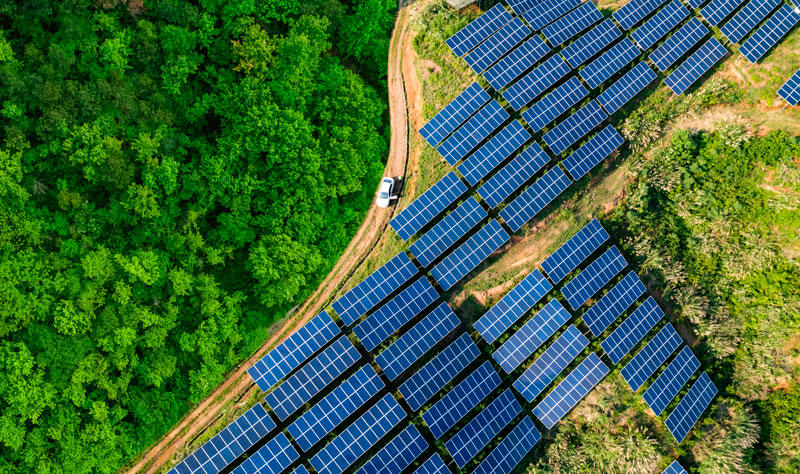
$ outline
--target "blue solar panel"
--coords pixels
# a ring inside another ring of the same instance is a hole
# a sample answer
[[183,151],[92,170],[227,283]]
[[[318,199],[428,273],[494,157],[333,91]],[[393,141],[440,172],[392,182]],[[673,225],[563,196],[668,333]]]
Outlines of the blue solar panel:
[[386,339],[421,312],[438,298],[439,294],[426,277],[421,277],[354,328],[354,332],[367,350],[371,351],[377,347]]
[[510,203],[500,211],[500,215],[513,231],[517,231],[540,212],[571,184],[571,179],[557,166],[549,171],[524,191]]
[[542,354],[514,383],[514,387],[528,402],[533,402],[546,388],[585,348],[589,344],[589,340],[574,326],[570,325]]
[[757,62],[800,22],[800,15],[787,5],[784,4],[739,48],[740,53],[752,63]]
[[393,398],[391,394],[387,394],[321,450],[309,461],[318,474],[341,474],[395,426],[407,416],[399,403]]
[[717,26],[724,20],[737,8],[744,3],[744,0],[713,0],[708,5],[701,10],[700,14],[713,26]]
[[612,85],[598,96],[597,100],[609,114],[613,114],[641,91],[656,78],[656,74],[652,70],[643,60]]
[[562,163],[572,177],[577,181],[624,143],[624,139],[619,134],[612,125],[607,125],[604,129],[589,140],[569,156]]
[[562,326],[571,319],[571,315],[556,299],[552,299],[543,309],[539,311],[521,328],[516,332],[493,353],[493,357],[501,366],[506,373],[510,373],[541,346]]
[[480,352],[468,334],[462,334],[457,340],[452,343],[400,386],[399,390],[411,408],[416,411],[472,362],[477,358]]
[[499,91],[518,77],[518,76],[531,67],[550,52],[550,49],[539,36],[535,36],[521,44],[484,73],[484,77],[490,84],[495,89]]
[[691,13],[677,0],[671,0],[667,5],[660,10],[650,19],[639,28],[631,33],[633,38],[641,49],[645,50],[651,47],[655,44],[669,32],[678,26]]
[[461,323],[447,303],[441,303],[438,307],[385,350],[376,356],[375,360],[390,380],[394,380]]
[[253,473],[262,474],[278,474],[299,458],[299,454],[291,444],[287,437],[282,433],[281,432],[232,471],[232,474],[249,474]]
[[450,471],[447,467],[444,462],[441,458],[438,453],[434,453],[431,457],[426,460],[413,474],[450,474]]
[[673,435],[677,442],[681,443],[694,425],[719,391],[713,384],[707,374],[703,372],[684,397],[680,401],[675,409],[665,421],[667,427]]
[[599,57],[580,71],[581,78],[585,79],[591,88],[596,88],[622,69],[640,55],[640,51],[629,38],[624,39],[606,51]]
[[419,130],[420,135],[433,147],[443,140],[471,116],[488,101],[490,97],[477,82],[474,82],[438,113]]
[[309,473],[305,466],[301,465],[300,464],[293,472],[292,470],[292,474],[309,474]]
[[505,8],[501,4],[497,4],[468,25],[446,40],[446,43],[457,56],[461,57],[481,43],[507,23],[513,19]]
[[551,45],[558,46],[572,38],[588,28],[595,23],[601,20],[603,16],[594,4],[590,2],[587,2],[557,21],[543,28],[542,32]]
[[489,215],[474,197],[470,197],[441,220],[411,245],[409,249],[419,262],[425,267],[429,265],[485,218]]
[[660,70],[664,72],[682,57],[703,38],[710,32],[697,18],[693,18],[671,36],[655,50],[649,57]]
[[497,398],[477,415],[450,439],[444,445],[458,466],[462,468],[479,452],[483,449],[486,444],[497,436],[501,430],[511,422],[522,410],[521,406],[514,396],[512,390],[508,389]]
[[562,288],[562,293],[569,303],[573,310],[577,310],[581,306],[604,286],[628,264],[615,245],[605,252],[565,285]]
[[488,224],[479,230],[471,237],[446,257],[437,265],[431,269],[430,273],[445,291],[451,288],[460,280],[506,242],[510,239],[509,235],[496,220],[491,220]]
[[383,388],[384,384],[371,365],[366,365],[343,382],[288,427],[289,433],[304,452],[309,450],[349,416],[374,396]]
[[632,0],[612,14],[614,18],[625,30],[629,30],[662,5],[667,0]]
[[465,57],[465,60],[472,68],[476,73],[480,74],[532,33],[530,30],[519,18],[513,18],[512,20]]
[[530,418],[526,416],[517,425],[501,442],[478,466],[473,472],[473,474],[509,474],[516,466],[541,438],[541,435]]
[[689,380],[696,370],[700,368],[700,363],[687,345],[671,362],[667,367],[644,393],[643,398],[648,404],[657,416],[661,414]]
[[362,357],[346,336],[342,336],[283,383],[266,395],[266,401],[282,422],[290,415],[307,402]]
[[582,318],[596,338],[600,335],[626,310],[647,290],[633,270],[631,271],[583,315]]
[[559,124],[543,135],[543,139],[555,154],[559,154],[568,148],[605,120],[608,116],[603,110],[595,101],[591,101]]
[[562,49],[562,54],[570,65],[574,68],[576,68],[604,49],[623,34],[614,24],[610,19],[607,19]]
[[776,8],[782,4],[781,0],[750,0],[738,13],[721,27],[721,31],[728,40],[734,43],[738,43],[743,39]]
[[464,157],[475,147],[510,117],[503,107],[496,101],[492,100],[442,143],[437,150],[448,163],[453,166]]
[[276,425],[267,413],[263,406],[257,404],[239,417],[173,468],[167,474],[216,474],[274,429]]
[[522,13],[524,18],[535,32],[559,18],[574,8],[581,4],[581,0],[523,0],[526,6],[531,5],[526,9],[524,9],[524,13],[519,11],[516,7],[513,7],[518,14]]
[[410,425],[399,434],[358,470],[356,474],[373,474],[377,473],[388,474],[399,474],[407,467],[420,455],[428,448],[428,444],[414,425]]
[[390,224],[403,240],[407,240],[431,221],[445,209],[467,191],[467,188],[459,178],[456,173],[451,171],[391,220]]
[[616,364],[620,362],[631,349],[643,339],[646,335],[664,315],[663,311],[660,309],[655,301],[651,296],[643,303],[610,334],[601,344],[602,347],[612,361]]
[[789,79],[778,91],[778,95],[791,105],[796,106],[800,100],[800,68]]
[[544,97],[522,113],[523,117],[531,128],[536,132],[541,130],[588,95],[588,92],[577,77],[572,77],[566,82]]
[[550,157],[545,153],[537,143],[532,143],[515,158],[487,181],[478,189],[478,193],[491,208],[495,208],[546,165],[550,161]]
[[609,235],[602,226],[596,219],[593,219],[553,253],[543,261],[541,265],[545,272],[554,283],[558,283],[566,276],[570,273],[584,260],[602,245],[605,241],[609,239]]
[[485,314],[473,324],[474,327],[487,343],[491,344],[529,310],[551,290],[552,286],[538,270],[534,270],[518,284]]
[[727,51],[719,42],[716,38],[712,37],[679,66],[665,79],[665,83],[672,89],[674,93],[680,95],[685,91],[725,55]]
[[458,166],[458,170],[471,185],[475,185],[497,166],[531,138],[530,134],[518,121],[514,120],[483,145],[473,154]]
[[549,430],[590,391],[598,382],[608,374],[609,370],[596,354],[591,353],[586,359],[560,382],[557,387],[544,398],[533,410],[534,414]]
[[470,374],[443,397],[422,414],[423,419],[436,439],[440,438],[451,428],[474,408],[496,388],[502,383],[489,361],[483,363],[480,367]]
[[680,345],[682,341],[680,337],[674,329],[671,324],[668,323],[642,348],[621,371],[621,373],[633,391],[637,391],[645,382],[667,359]]
[[304,325],[247,370],[248,373],[261,390],[265,392],[293,370],[298,367],[323,346],[340,333],[339,327],[326,312],[323,311]]
[[687,474],[686,472],[677,460],[676,460],[661,473],[664,474]]
[[567,74],[570,72],[570,68],[559,55],[554,55],[528,73],[501,94],[517,112],[518,111],[548,89]]

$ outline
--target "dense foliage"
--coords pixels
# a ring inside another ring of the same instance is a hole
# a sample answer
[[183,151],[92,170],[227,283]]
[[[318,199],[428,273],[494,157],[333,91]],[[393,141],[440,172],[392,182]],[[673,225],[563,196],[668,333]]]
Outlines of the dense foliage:
[[386,110],[382,85],[394,2],[382,0],[225,1],[137,0],[33,0],[0,5],[0,187],[0,473],[70,473],[112,472],[164,433],[190,406],[218,384],[229,369],[265,341],[270,325],[309,292],[331,267],[358,226],[382,170],[381,158],[386,150]]

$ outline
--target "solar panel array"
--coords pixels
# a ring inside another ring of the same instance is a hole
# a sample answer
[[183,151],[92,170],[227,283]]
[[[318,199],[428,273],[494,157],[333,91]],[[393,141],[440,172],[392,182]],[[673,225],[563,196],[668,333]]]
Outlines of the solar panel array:
[[570,44],[562,49],[561,53],[573,68],[577,68],[608,46],[618,38],[622,36],[622,32],[618,29],[610,19],[606,19]]
[[734,43],[738,43],[743,39],[776,8],[782,4],[781,0],[750,0],[746,5],[721,27],[722,34],[730,41]]
[[664,315],[663,312],[651,296],[641,305],[612,332],[601,344],[602,347],[612,361],[616,364],[620,362],[625,356],[655,325]]
[[558,46],[569,40],[603,18],[602,14],[593,3],[587,2],[563,17],[551,24],[543,28],[542,32],[551,45]]
[[514,370],[541,346],[562,326],[572,317],[556,299],[552,299],[544,308],[539,311],[493,353],[493,357],[506,373],[510,373]]
[[694,425],[719,391],[713,384],[707,374],[703,372],[666,420],[665,424],[678,443],[681,443]]
[[466,56],[465,60],[477,74],[481,73],[493,64],[531,34],[530,29],[518,18],[513,18],[511,21]]
[[632,0],[614,12],[613,17],[625,30],[629,30],[648,16],[663,4],[667,0]]
[[665,409],[700,366],[699,362],[689,347],[685,346],[653,383],[643,394],[644,399],[657,416],[662,414]]
[[299,454],[291,444],[287,437],[282,433],[281,432],[231,472],[234,474],[278,474],[292,463],[299,458]]
[[663,474],[687,474],[683,467],[681,466],[677,460],[676,460],[667,467],[662,473]]
[[[522,16],[536,32],[576,7],[581,4],[581,0],[522,0],[530,6],[522,12]],[[515,6],[515,12],[520,13]]]
[[639,28],[632,32],[632,37],[640,48],[644,50],[649,49],[669,32],[679,25],[691,13],[677,0],[671,0],[650,19]]
[[607,250],[574,278],[562,287],[561,291],[574,311],[581,306],[604,286],[628,264],[615,245]]
[[376,473],[399,474],[415,460],[420,455],[428,448],[428,444],[414,425],[409,425],[357,471],[357,474],[372,474]]
[[640,51],[628,37],[624,39],[606,51],[599,57],[580,71],[581,78],[585,79],[591,88],[596,88],[610,78],[640,55]]
[[261,390],[265,392],[293,370],[297,368],[318,350],[340,333],[339,327],[326,312],[322,311],[283,342],[273,349],[247,370],[248,373]]
[[548,257],[543,261],[541,265],[545,272],[554,283],[558,283],[604,243],[610,236],[596,219],[592,220]]
[[631,360],[621,371],[623,377],[634,392],[638,390],[645,382],[667,359],[680,345],[682,341],[680,337],[674,329],[671,324],[667,323]]
[[472,325],[487,343],[491,344],[498,338],[552,289],[552,284],[537,270],[535,269],[479,319]]
[[475,185],[496,167],[518,149],[526,142],[531,139],[531,134],[515,119],[490,139],[468,158],[458,166],[458,170],[471,185]]
[[435,453],[422,464],[413,474],[450,474],[450,471],[444,463],[438,453]]
[[530,418],[525,416],[517,425],[501,442],[477,467],[472,474],[509,474],[516,466],[541,438],[541,435]]
[[509,84],[525,71],[531,67],[551,51],[550,49],[539,36],[534,36],[528,40],[523,42],[516,48],[490,68],[484,73],[484,77],[494,89],[499,91]]
[[760,59],[785,36],[800,22],[800,15],[787,5],[784,4],[749,38],[743,43],[739,49],[740,53],[752,63],[756,62]]
[[502,95],[516,111],[518,111],[552,86],[558,81],[569,73],[571,69],[559,55],[554,55],[528,73],[502,93]]
[[582,316],[583,320],[591,330],[592,334],[596,337],[600,335],[626,310],[647,290],[634,271],[631,271]]
[[442,219],[433,227],[424,234],[410,246],[409,250],[424,267],[428,266],[479,223],[488,217],[488,213],[484,209],[472,196]]
[[430,273],[444,290],[448,290],[490,255],[510,239],[509,235],[496,220],[490,220],[488,224],[479,230],[471,237],[453,251],[438,264],[431,269]]
[[556,166],[549,171],[500,211],[500,215],[513,231],[517,231],[550,203],[571,184],[571,181],[561,169]]
[[591,101],[543,135],[543,139],[555,154],[559,154],[564,151],[575,143],[605,120],[608,116],[599,105],[595,101]]
[[649,58],[663,73],[682,57],[703,38],[708,35],[709,31],[698,19],[694,17],[683,26],[650,54]]
[[717,26],[735,10],[744,3],[744,0],[713,0],[699,12],[712,26]]
[[461,126],[448,138],[438,146],[437,150],[448,163],[453,166],[464,157],[476,146],[507,120],[510,116],[497,101],[492,100]]
[[580,147],[563,161],[563,165],[575,181],[582,177],[624,143],[624,140],[611,124],[606,127]]
[[577,77],[573,77],[534,104],[522,113],[523,118],[534,131],[538,132],[587,96],[588,92]]
[[603,378],[608,374],[609,370],[596,354],[591,353],[580,365],[567,375],[565,379],[534,408],[533,413],[549,430],[592,389]]
[[501,4],[497,4],[468,25],[446,40],[446,43],[457,56],[462,56],[477,46],[513,19],[505,8]]
[[784,99],[791,105],[796,106],[800,101],[800,69],[796,71],[778,91],[778,95]]
[[477,82],[474,82],[438,113],[419,130],[420,135],[432,146],[434,147],[438,144],[463,123],[479,109],[490,100],[490,97]]
[[478,189],[478,193],[491,208],[495,208],[546,165],[550,161],[550,157],[545,153],[537,143],[532,143],[510,162],[488,180]]
[[687,0],[687,2],[691,7],[695,9],[699,9],[707,0]]
[[451,171],[421,195],[389,222],[392,227],[403,240],[407,240],[431,221],[445,209],[467,191],[466,187],[458,177],[456,173]]
[[640,63],[615,82],[607,89],[597,97],[598,101],[609,114],[613,114],[625,104],[639,93],[656,78],[656,74],[652,70],[643,60]]
[[684,92],[706,72],[718,62],[728,52],[716,38],[712,37],[696,51],[671,74],[665,79],[665,83],[672,89],[674,93],[679,95]]

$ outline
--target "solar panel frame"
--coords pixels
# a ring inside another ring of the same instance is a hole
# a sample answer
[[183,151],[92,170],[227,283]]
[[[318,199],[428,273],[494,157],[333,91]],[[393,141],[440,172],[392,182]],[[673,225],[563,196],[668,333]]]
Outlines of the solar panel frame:
[[359,469],[355,474],[371,474],[376,473],[399,474],[429,447],[429,446],[416,427],[412,424],[407,427],[393,439]]
[[502,4],[497,4],[446,40],[446,43],[457,57],[461,57],[468,52],[480,44],[513,19]]
[[549,24],[561,17],[581,4],[581,0],[522,0],[531,6],[523,12],[519,12],[515,7],[512,7],[517,13],[522,15],[529,25],[534,31],[538,31]]
[[451,171],[444,176],[390,221],[390,225],[403,240],[407,240],[436,218],[446,208],[467,192],[467,188],[455,172]]
[[477,75],[482,73],[532,33],[530,29],[523,23],[521,19],[515,17],[504,26],[471,52],[466,55],[464,59]]
[[631,0],[615,12],[612,16],[625,30],[629,30],[643,20],[658,8],[666,2],[666,0]]
[[472,154],[457,167],[458,171],[470,184],[474,186],[501,163],[533,137],[517,120],[513,120]]
[[430,270],[431,275],[445,291],[451,288],[505,243],[510,240],[510,236],[496,220],[490,220],[485,226],[480,229],[467,240],[454,250],[439,263]]
[[557,284],[577,267],[582,262],[611,237],[597,219],[593,219],[541,263],[542,268],[552,281]]
[[487,218],[488,214],[475,198],[472,195],[413,243],[409,249],[416,259],[423,267],[427,267],[472,229]]
[[539,36],[535,35],[522,43],[494,65],[484,72],[483,76],[495,90],[499,91],[512,82],[521,74],[547,55],[551,50]]
[[677,460],[675,460],[661,473],[664,474],[687,474],[683,467],[681,466]]
[[727,39],[733,43],[738,43],[743,39],[776,8],[782,4],[781,0],[750,0],[747,4],[720,28],[721,32]]
[[721,60],[728,51],[716,38],[712,37],[704,44],[670,74],[665,80],[665,84],[669,86],[675,94],[679,95],[684,92],[712,67]]
[[281,472],[299,458],[299,454],[288,439],[283,433],[278,433],[275,437],[268,442],[251,456],[233,470],[231,474],[277,474]]
[[532,420],[526,415],[503,440],[490,453],[476,468],[472,474],[508,474],[514,469],[541,438],[541,434],[535,426]]
[[648,388],[643,394],[643,398],[657,416],[661,415],[668,405],[678,394],[683,386],[688,382],[691,377],[700,367],[699,361],[688,346],[684,347],[666,368]]
[[542,32],[551,45],[555,47],[559,46],[577,35],[602,19],[603,15],[592,2],[586,2],[560,19],[543,28]]
[[664,72],[682,57],[702,39],[708,35],[710,30],[702,24],[702,22],[695,17],[693,17],[675,33],[672,35],[649,55],[650,60],[663,72]]
[[451,166],[454,166],[501,125],[510,118],[510,114],[495,100],[491,100],[471,118],[457,129],[435,149]]
[[613,126],[609,124],[561,162],[574,181],[580,179],[622,145],[625,141]]
[[529,126],[536,132],[542,129],[582,100],[588,95],[588,90],[583,86],[578,78],[573,76],[550,93],[542,98],[521,114]]
[[451,471],[447,467],[444,462],[441,458],[438,453],[435,453],[425,461],[418,469],[414,471],[414,474],[451,474]]
[[618,364],[646,335],[664,316],[663,312],[651,295],[627,318],[607,337],[601,342],[601,346],[613,363]]
[[593,89],[599,86],[637,58],[641,53],[637,46],[628,38],[624,38],[606,51],[602,55],[580,70],[580,75],[589,85]]
[[567,61],[570,66],[577,68],[622,36],[622,32],[617,27],[610,19],[606,19],[562,49],[561,53]]
[[550,157],[537,143],[533,142],[513,159],[490,178],[476,191],[491,208],[495,208],[518,189],[544,167],[550,161]]
[[581,272],[562,287],[561,291],[573,310],[577,310],[579,308],[603,287],[623,269],[627,266],[627,262],[615,245],[608,249]]
[[797,70],[781,87],[778,91],[778,95],[784,99],[789,105],[796,106],[800,101],[800,69]]
[[433,147],[435,147],[491,99],[490,95],[476,82],[474,82],[462,92],[439,112],[419,129],[420,135]]
[[690,15],[690,11],[677,0],[671,0],[652,17],[639,28],[633,31],[631,35],[638,46],[643,50],[649,49],[668,33],[674,29],[685,19]]
[[800,21],[800,15],[787,5],[784,4],[760,27],[739,47],[739,52],[752,63],[756,63],[760,59],[794,28]]
[[590,131],[595,128],[608,118],[608,114],[598,105],[596,101],[592,100],[547,132],[542,137],[550,149],[557,155],[561,153],[573,145]]
[[558,55],[553,55],[541,64],[525,75],[505,90],[501,94],[509,103],[515,111],[519,111],[523,107],[532,101],[568,74],[571,70],[565,61]]
[[588,357],[582,361],[580,365],[568,374],[533,410],[534,414],[549,430],[584,397],[585,397],[592,388],[609,373],[609,369],[599,358],[596,354],[590,353]]
[[621,374],[628,384],[632,391],[636,392],[642,386],[682,343],[682,339],[669,322],[621,369]]
[[515,232],[527,223],[547,206],[571,184],[571,180],[557,165],[542,176],[500,211],[500,215],[509,227]]
[[744,3],[745,0],[712,0],[709,4],[702,8],[700,15],[713,26],[717,26],[729,16],[735,10]]
[[607,293],[582,315],[582,319],[595,337],[599,337],[602,333],[647,290],[644,285],[634,271],[631,271],[621,280]]
[[691,387],[689,391],[680,401],[677,406],[665,421],[666,426],[679,444],[682,443],[689,432],[702,415],[718,392],[717,388],[714,386],[706,372],[703,372]]
[[626,103],[638,94],[656,78],[656,74],[645,61],[642,61],[633,68],[622,77],[616,81],[597,97],[597,100],[609,114],[613,114],[621,108]]

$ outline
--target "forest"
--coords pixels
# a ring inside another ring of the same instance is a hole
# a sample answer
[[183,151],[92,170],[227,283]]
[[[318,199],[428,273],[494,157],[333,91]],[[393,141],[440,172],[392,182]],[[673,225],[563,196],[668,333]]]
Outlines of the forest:
[[0,5],[0,286],[0,473],[76,474],[113,472],[164,434],[194,404],[220,383],[227,372],[264,342],[273,323],[304,298],[328,272],[360,224],[381,174],[387,150],[386,57],[396,4],[385,0],[276,0],[256,2],[157,0],[34,0]]

